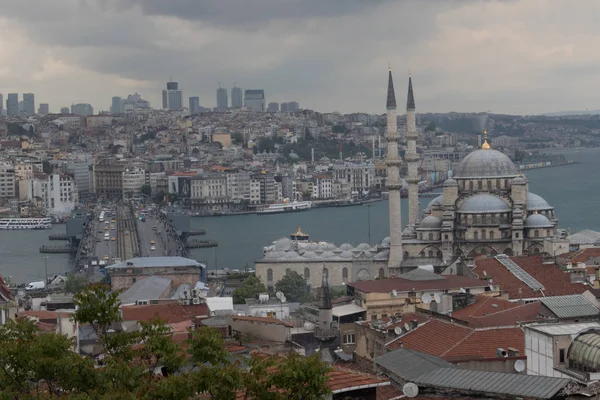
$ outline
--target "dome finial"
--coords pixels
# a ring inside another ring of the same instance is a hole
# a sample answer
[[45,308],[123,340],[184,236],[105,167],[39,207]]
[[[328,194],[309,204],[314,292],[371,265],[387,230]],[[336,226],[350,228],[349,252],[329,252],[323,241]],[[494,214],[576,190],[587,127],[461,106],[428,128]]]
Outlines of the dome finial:
[[388,61],[388,70],[391,71],[391,61]]
[[491,149],[491,147],[487,141],[487,130],[484,130],[484,142],[481,147],[481,149]]

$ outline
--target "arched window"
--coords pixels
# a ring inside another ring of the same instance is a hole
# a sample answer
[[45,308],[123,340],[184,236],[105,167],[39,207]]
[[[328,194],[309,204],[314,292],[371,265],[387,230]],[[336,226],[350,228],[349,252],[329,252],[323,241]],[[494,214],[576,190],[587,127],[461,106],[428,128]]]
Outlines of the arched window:
[[483,187],[482,182],[481,180],[478,180],[478,189],[481,190],[482,190]]
[[423,251],[420,252],[420,257],[424,258],[425,256],[425,252]]
[[273,279],[273,271],[272,269],[268,269],[267,272],[267,281],[272,281]]
[[469,189],[472,190],[473,190],[473,181],[469,181]]
[[409,257],[409,253],[406,251],[404,251],[403,254],[403,258],[405,259]]
[[309,268],[305,268],[304,271],[304,277],[306,280],[310,279],[310,272]]
[[473,234],[473,236],[474,240],[478,240],[479,238],[478,231],[474,231]]
[[433,233],[429,233],[429,235],[428,236],[430,241],[434,240],[433,239]]
[[534,237],[538,238],[539,236],[539,232],[540,231],[536,230],[534,232]]
[[501,181],[502,180],[498,179],[496,181],[496,189],[501,189]]
[[441,251],[437,251],[437,258],[441,259],[443,256],[442,252]]
[[285,275],[289,275],[291,271],[288,267],[285,272]]
[[343,280],[347,280],[348,278],[348,268],[344,267],[342,270],[342,276]]
[[536,248],[532,251],[535,253],[539,253],[540,251],[540,249],[538,248]]
[[548,229],[546,232],[546,236],[549,236],[547,237],[551,236],[551,230]]
[[385,272],[383,268],[380,268],[379,271],[379,278],[385,278]]
[[490,231],[489,233],[489,237],[490,239],[494,239],[495,233],[494,231]]
[[428,253],[428,257],[432,258],[434,253],[433,254],[433,250],[429,250]]
[[487,189],[490,190],[492,189],[492,183],[489,179],[487,182]]
[[486,231],[484,230],[482,230],[481,235],[482,240],[486,240]]
[[444,237],[445,240],[448,240],[449,237],[448,234],[445,234]]

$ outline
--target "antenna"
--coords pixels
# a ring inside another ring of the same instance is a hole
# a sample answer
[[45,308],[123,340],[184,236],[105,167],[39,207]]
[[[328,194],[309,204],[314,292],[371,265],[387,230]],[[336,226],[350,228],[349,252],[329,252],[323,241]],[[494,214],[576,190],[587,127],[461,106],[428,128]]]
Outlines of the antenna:
[[391,291],[393,292],[391,293],[393,297],[397,297],[398,295],[397,289],[396,291],[395,289]]
[[441,304],[441,297],[440,295],[436,293],[434,296],[434,298],[435,302],[439,304],[440,302]]
[[404,327],[407,332],[410,331],[410,326],[407,322],[406,324],[405,322]]
[[402,328],[398,326],[399,327],[395,327],[394,330],[395,334],[397,335],[401,335],[402,333]]
[[515,371],[519,372],[519,373],[524,371],[525,367],[525,362],[522,360],[517,360],[516,362],[515,360],[514,367]]
[[419,389],[417,385],[411,382],[407,382],[403,387],[402,390],[404,395],[409,398],[413,398],[417,396],[419,392]]
[[430,304],[432,300],[432,296],[429,294],[426,294],[422,295],[421,299],[424,304]]

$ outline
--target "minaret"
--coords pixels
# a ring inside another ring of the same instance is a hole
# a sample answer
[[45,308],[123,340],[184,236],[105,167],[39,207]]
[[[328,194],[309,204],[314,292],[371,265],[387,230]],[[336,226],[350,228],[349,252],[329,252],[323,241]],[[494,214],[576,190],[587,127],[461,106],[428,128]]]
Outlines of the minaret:
[[402,160],[399,155],[398,148],[399,136],[397,130],[397,119],[396,102],[392,75],[390,66],[388,81],[387,101],[386,105],[387,111],[387,127],[386,131],[387,149],[386,166],[387,164],[387,178],[386,185],[389,192],[389,214],[390,236],[390,251],[388,263],[388,268],[394,269],[399,268],[403,260],[402,241],[401,213],[400,206],[400,190],[402,185],[399,171]]
[[409,228],[415,228],[419,221],[419,209],[418,186],[419,181],[418,168],[418,156],[416,147],[416,143],[418,138],[418,133],[416,129],[415,114],[415,104],[412,85],[412,79],[409,73],[407,102],[406,109],[406,134],[407,148],[405,158],[408,168],[407,175],[409,212],[408,221]]

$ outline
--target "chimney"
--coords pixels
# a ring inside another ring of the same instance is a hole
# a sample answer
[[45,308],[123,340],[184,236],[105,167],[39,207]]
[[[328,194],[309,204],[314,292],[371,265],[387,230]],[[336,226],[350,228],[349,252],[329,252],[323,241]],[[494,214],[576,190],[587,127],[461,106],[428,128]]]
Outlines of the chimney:
[[418,326],[418,320],[414,319],[411,322],[412,328],[413,330],[417,328]]
[[519,356],[519,350],[511,347],[508,347],[508,356],[511,357],[515,357]]
[[508,354],[505,349],[501,348],[497,348],[497,349],[496,353],[498,357],[507,357],[508,355]]

